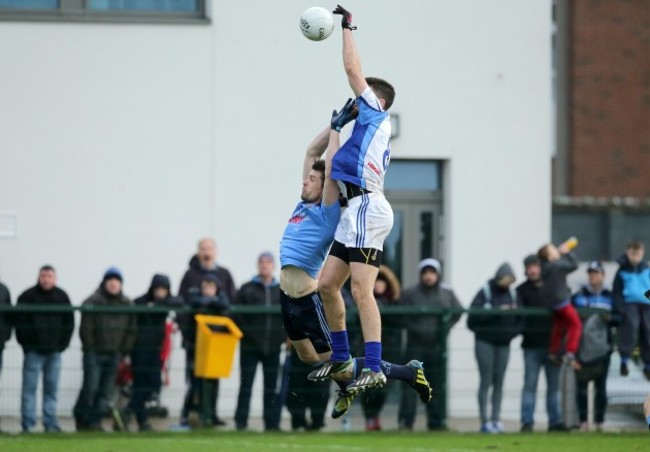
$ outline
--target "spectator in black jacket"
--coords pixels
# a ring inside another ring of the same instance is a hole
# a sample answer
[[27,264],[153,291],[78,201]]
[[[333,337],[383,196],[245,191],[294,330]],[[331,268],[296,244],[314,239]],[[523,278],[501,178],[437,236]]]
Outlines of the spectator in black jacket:
[[73,409],[77,431],[103,431],[101,420],[108,411],[114,390],[114,384],[120,358],[130,355],[137,333],[137,320],[135,315],[128,312],[133,303],[122,291],[123,275],[117,267],[111,267],[105,272],[99,288],[83,302],[83,311],[79,332],[83,349],[83,382],[77,401]]
[[[186,305],[196,304],[197,300],[201,297],[201,286],[206,276],[211,275],[215,277],[215,282],[218,286],[218,297],[225,299],[229,305],[235,297],[237,290],[233,279],[228,269],[217,264],[217,244],[212,238],[205,237],[199,241],[197,252],[190,260],[188,269],[185,273],[180,284],[179,293]],[[197,394],[192,388],[192,382],[195,382],[193,374],[194,370],[194,337],[188,338],[186,333],[190,330],[195,331],[194,314],[183,314],[176,317],[179,327],[184,333],[183,347],[186,353],[186,378],[188,382],[188,391],[186,395],[186,403],[193,392]],[[185,403],[182,410],[180,421],[181,425],[187,425],[188,407],[193,406]],[[215,426],[221,426],[226,424],[215,415]],[[218,391],[218,379],[215,383],[215,390]]]
[[[137,313],[137,334],[131,357],[133,380],[133,387],[129,405],[129,410],[135,415],[140,431],[147,431],[153,429],[149,423],[145,403],[161,385],[161,369],[162,363],[161,350],[165,337],[166,323],[168,315],[167,311]],[[182,305],[182,298],[171,296],[170,281],[168,276],[160,274],[155,274],[152,279],[150,287],[147,293],[134,300],[135,306],[153,308],[169,308]]]
[[183,346],[186,350],[186,370],[187,390],[181,414],[181,425],[188,425],[192,427],[222,426],[227,424],[217,416],[217,402],[219,386],[219,380],[203,378],[195,376],[196,352],[196,344],[197,324],[194,318],[196,314],[219,316],[227,315],[230,304],[228,297],[221,292],[219,279],[213,273],[208,273],[203,276],[200,286],[200,293],[192,296],[189,304],[193,311],[192,315],[184,317],[181,327],[183,338]]
[[199,241],[197,254],[192,257],[189,263],[189,268],[185,273],[181,282],[179,290],[179,295],[184,298],[185,303],[189,304],[193,296],[199,295],[201,282],[206,274],[212,274],[216,276],[220,283],[219,292],[230,300],[233,300],[236,294],[236,288],[233,279],[229,270],[217,264],[217,247],[215,241],[210,238],[204,238]]
[[[10,320],[9,312],[0,312],[0,383],[2,380],[2,361],[5,341],[6,343],[11,337],[12,326]],[[11,306],[11,301],[10,292],[6,286],[0,282],[0,306]]]
[[54,268],[49,265],[44,265],[39,272],[37,284],[20,295],[17,300],[17,306],[39,306],[44,310],[40,312],[17,312],[13,318],[17,341],[22,346],[24,354],[22,381],[21,408],[21,425],[23,432],[29,432],[36,426],[36,391],[41,371],[43,375],[42,423],[46,432],[61,432],[56,415],[58,387],[61,366],[61,353],[68,347],[74,328],[74,315],[72,310],[58,312],[46,311],[50,307],[68,307],[72,305],[65,291],[56,286],[57,278]]
[[[5,343],[10,339],[12,330],[12,325],[10,320],[10,316],[8,312],[0,312],[0,378],[2,371],[2,357]],[[10,292],[6,285],[0,282],[0,306],[11,306],[11,299]]]
[[242,286],[236,296],[234,304],[241,306],[278,307],[277,313],[249,314],[238,315],[235,319],[243,334],[240,351],[240,388],[235,416],[236,428],[242,430],[247,428],[252,388],[258,363],[262,363],[264,380],[263,411],[265,430],[279,430],[281,405],[277,399],[276,384],[278,377],[281,347],[286,338],[280,313],[280,286],[273,274],[275,266],[274,256],[269,252],[263,252],[258,259],[258,275]]
[[[560,369],[551,362],[548,355],[552,325],[551,315],[529,315],[524,317],[522,346],[524,359],[524,383],[522,391],[521,408],[521,432],[533,432],[537,385],[540,371],[543,367],[546,380],[546,408],[548,419],[549,431],[562,431],[566,430],[562,420],[559,402],[559,373]],[[537,255],[531,254],[524,259],[525,274],[528,279],[517,287],[518,302],[521,308],[548,309],[548,301],[544,296],[542,289],[541,268],[541,262]]]
[[[515,315],[489,315],[472,312],[468,318],[468,326],[475,334],[475,355],[478,365],[480,379],[478,398],[482,433],[503,433],[503,425],[500,420],[503,384],[509,358],[511,340],[521,332],[521,322],[519,317]],[[509,289],[516,279],[514,273],[509,263],[503,263],[492,278],[478,291],[471,305],[471,309],[494,310],[510,310],[518,308],[516,294]],[[491,416],[488,417],[488,393],[492,387],[491,399],[492,407]]]

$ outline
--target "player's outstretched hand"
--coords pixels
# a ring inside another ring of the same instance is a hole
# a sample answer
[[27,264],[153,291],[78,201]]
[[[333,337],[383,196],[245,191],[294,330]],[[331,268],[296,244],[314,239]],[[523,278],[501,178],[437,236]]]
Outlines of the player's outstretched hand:
[[648,291],[645,291],[644,296],[649,299],[650,299],[650,290],[646,290]]
[[333,14],[338,14],[342,15],[342,19],[341,24],[342,28],[346,28],[351,30],[355,30],[358,28],[352,25],[352,14],[340,5],[337,5],[336,9],[333,12]]
[[358,116],[358,109],[355,100],[351,98],[349,98],[339,112],[333,110],[331,121],[331,129],[335,130],[339,133],[343,127]]

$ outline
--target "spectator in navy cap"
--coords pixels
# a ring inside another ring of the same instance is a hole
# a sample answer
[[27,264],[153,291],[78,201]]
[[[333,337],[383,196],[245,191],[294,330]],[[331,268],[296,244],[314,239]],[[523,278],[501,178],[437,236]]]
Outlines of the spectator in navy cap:
[[[572,297],[572,303],[578,310],[583,327],[583,335],[578,352],[578,359],[581,364],[581,369],[576,372],[577,380],[577,403],[581,431],[589,431],[590,427],[588,421],[588,386],[590,381],[594,381],[594,419],[596,431],[602,430],[607,404],[607,395],[606,384],[612,348],[611,328],[617,325],[619,317],[615,309],[612,292],[604,284],[605,269],[600,261],[591,261],[587,267],[588,282]],[[590,308],[589,312],[585,312],[585,308]]]

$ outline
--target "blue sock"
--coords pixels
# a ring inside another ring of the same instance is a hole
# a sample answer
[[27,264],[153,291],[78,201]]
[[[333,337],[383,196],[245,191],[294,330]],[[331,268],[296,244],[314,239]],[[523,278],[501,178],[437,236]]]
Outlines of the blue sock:
[[382,346],[381,342],[365,342],[365,367],[369,368],[372,372],[379,372],[381,369],[380,365],[382,352]]
[[405,365],[396,364],[381,360],[380,367],[382,371],[385,375],[387,379],[398,380],[403,381],[409,383],[413,382],[415,374],[413,370],[409,367]]
[[347,361],[350,357],[348,338],[347,331],[343,330],[344,331],[331,332],[332,348],[332,354],[330,360],[335,361]]
[[621,364],[625,364],[626,365],[629,359],[629,357],[620,356],[622,357],[620,358]]

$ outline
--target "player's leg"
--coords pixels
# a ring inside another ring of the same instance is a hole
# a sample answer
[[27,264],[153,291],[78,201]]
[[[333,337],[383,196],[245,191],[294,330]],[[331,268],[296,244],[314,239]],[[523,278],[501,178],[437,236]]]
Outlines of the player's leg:
[[[420,400],[424,403],[428,403],[432,397],[432,389],[424,374],[423,363],[417,360],[412,360],[404,365],[394,363],[382,360],[380,363],[380,369],[388,380],[396,380],[405,382],[418,393]],[[355,359],[358,372],[365,368],[366,358],[356,357]]]
[[328,257],[325,263],[319,282],[319,291],[322,298],[323,309],[329,326],[332,351],[330,362],[325,364],[317,376],[310,374],[310,379],[319,379],[328,378],[333,373],[340,371],[342,366],[348,368],[351,364],[351,360],[345,318],[345,304],[340,290],[349,276],[349,267],[347,259],[348,250],[339,242],[335,241],[332,246]]
[[365,345],[365,370],[350,387],[350,391],[358,392],[370,387],[385,385],[386,378],[381,369],[382,346],[381,341],[381,319],[378,307],[373,292],[374,284],[376,280],[382,252],[376,249],[368,248],[351,248],[350,253],[351,285],[353,297],[357,306]]

